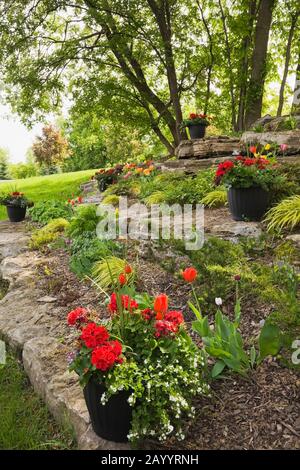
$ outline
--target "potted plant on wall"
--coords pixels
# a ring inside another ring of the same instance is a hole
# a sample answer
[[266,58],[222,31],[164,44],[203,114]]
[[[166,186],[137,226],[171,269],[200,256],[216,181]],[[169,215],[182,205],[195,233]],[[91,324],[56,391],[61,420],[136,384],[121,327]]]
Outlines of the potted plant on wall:
[[186,128],[186,126],[189,130],[191,140],[192,139],[197,139],[204,138],[206,129],[206,127],[210,125],[210,123],[211,117],[210,117],[205,114],[201,114],[191,113],[189,116],[189,118],[184,120],[181,125],[182,128]]
[[153,299],[146,294],[136,294],[133,287],[129,287],[128,281],[132,268],[127,265],[115,284],[115,290],[110,297],[108,307],[109,319],[100,321],[98,315],[80,307],[68,314],[68,324],[76,328],[75,348],[70,357],[70,370],[76,372],[79,376],[94,430],[100,437],[117,442],[136,441],[150,437],[164,440],[172,434],[182,439],[184,417],[193,415],[191,400],[194,395],[207,393],[208,387],[204,379],[205,358],[189,336],[181,312],[168,309],[168,296],[162,294]]
[[286,179],[279,173],[275,158],[269,154],[268,156],[259,154],[252,148],[252,155],[248,156],[238,156],[233,160],[228,160],[219,164],[215,175],[215,185],[223,184],[228,190],[228,203],[233,219],[238,221],[245,220],[257,221],[261,219],[267,210],[271,200],[272,190],[280,187]]
[[32,207],[34,202],[29,201],[22,192],[15,191],[10,193],[0,196],[0,204],[6,206],[9,219],[12,222],[19,222],[25,219],[27,207]]
[[97,180],[98,184],[99,191],[103,192],[104,191],[105,191],[110,184],[113,184],[117,182],[118,176],[122,173],[123,169],[123,165],[119,164],[118,164],[114,166],[114,167],[106,169],[103,168],[97,171],[93,178]]

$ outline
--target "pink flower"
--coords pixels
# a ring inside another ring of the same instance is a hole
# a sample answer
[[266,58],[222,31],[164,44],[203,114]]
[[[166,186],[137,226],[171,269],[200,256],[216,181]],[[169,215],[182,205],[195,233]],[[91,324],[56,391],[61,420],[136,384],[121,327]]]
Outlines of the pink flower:
[[280,147],[280,148],[283,153],[286,149],[287,151],[288,145],[286,144],[281,144]]

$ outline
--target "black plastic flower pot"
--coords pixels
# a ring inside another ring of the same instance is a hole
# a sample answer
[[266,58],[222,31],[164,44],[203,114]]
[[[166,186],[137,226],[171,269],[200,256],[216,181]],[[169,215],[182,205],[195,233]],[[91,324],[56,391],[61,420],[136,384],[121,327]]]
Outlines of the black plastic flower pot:
[[130,394],[129,392],[121,391],[111,397],[105,405],[101,405],[101,396],[106,390],[105,386],[96,382],[94,379],[91,379],[84,389],[84,395],[94,431],[100,437],[110,441],[119,442],[127,442],[131,425],[132,413],[132,409],[127,401]]
[[206,126],[201,124],[196,124],[198,125],[193,125],[189,126],[190,139],[197,139],[204,138],[206,130]]
[[7,211],[8,217],[11,222],[20,222],[24,220],[26,215],[26,211],[27,207],[11,206],[7,206]]
[[270,201],[270,193],[259,187],[252,187],[250,188],[230,188],[228,192],[228,201],[229,209],[234,220],[239,221],[258,221],[262,219],[268,208]]

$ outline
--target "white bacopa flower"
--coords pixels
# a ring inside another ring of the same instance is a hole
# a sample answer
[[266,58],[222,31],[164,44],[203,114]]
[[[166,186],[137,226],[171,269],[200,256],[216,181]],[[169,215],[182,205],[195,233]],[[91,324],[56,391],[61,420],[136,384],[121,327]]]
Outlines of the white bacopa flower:
[[222,298],[218,297],[216,297],[215,300],[215,302],[217,306],[221,306],[222,304]]

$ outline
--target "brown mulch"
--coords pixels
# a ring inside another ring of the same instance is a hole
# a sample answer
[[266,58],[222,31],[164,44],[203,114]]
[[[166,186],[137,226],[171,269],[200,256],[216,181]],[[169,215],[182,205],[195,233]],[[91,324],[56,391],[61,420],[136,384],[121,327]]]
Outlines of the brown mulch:
[[[211,397],[200,397],[195,404],[196,408],[196,419],[191,423],[185,440],[181,442],[171,440],[162,446],[156,442],[149,445],[154,449],[293,449],[300,448],[300,376],[295,370],[284,369],[274,359],[266,361],[245,379],[237,375],[227,374],[224,378],[213,381]],[[95,309],[103,316],[107,316],[107,308],[102,305],[103,295],[99,294],[89,281],[80,281],[69,269],[69,255],[63,250],[50,251],[46,265],[40,266],[39,287],[48,295],[56,297],[60,318],[73,308],[83,306]],[[146,290],[151,296],[164,292],[169,295],[172,308],[183,310],[187,317],[189,327],[191,318],[188,314],[186,307],[190,294],[190,288],[180,279],[162,269],[159,265],[147,260],[139,259],[139,290]],[[243,306],[241,329],[247,340],[259,333],[259,322],[269,314],[271,306],[250,302]],[[232,313],[233,299],[229,299],[228,314]],[[129,261],[135,260],[135,254],[129,254]],[[67,327],[62,327],[67,336]]]

